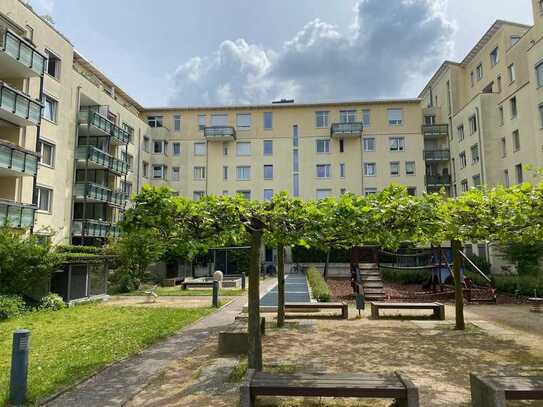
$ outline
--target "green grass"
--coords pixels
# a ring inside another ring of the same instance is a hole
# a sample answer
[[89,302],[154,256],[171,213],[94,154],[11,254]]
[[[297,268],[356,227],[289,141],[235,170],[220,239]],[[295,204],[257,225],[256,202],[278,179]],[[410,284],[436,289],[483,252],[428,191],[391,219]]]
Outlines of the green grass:
[[[212,296],[212,289],[201,289],[183,290],[178,286],[174,287],[159,287],[155,292],[160,296]],[[219,296],[239,296],[243,295],[248,291],[240,289],[233,289],[224,288],[219,290]],[[135,291],[128,293],[122,294],[120,295],[133,296],[145,296],[144,290]]]
[[105,307],[94,304],[74,307],[54,312],[34,312],[0,323],[0,406],[6,404],[8,395],[12,334],[17,328],[31,329],[28,402],[32,403],[84,378],[103,367],[140,351],[161,339],[167,337],[200,318],[213,312],[212,308],[183,309],[179,308]]
[[317,299],[320,302],[329,302],[331,297],[331,293],[329,288],[321,273],[311,266],[306,273],[313,297]]

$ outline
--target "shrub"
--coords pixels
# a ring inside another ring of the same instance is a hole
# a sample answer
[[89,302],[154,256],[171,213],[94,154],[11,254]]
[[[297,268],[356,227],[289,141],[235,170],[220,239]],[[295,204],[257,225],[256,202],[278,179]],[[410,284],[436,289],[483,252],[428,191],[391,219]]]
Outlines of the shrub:
[[38,308],[40,310],[45,310],[56,311],[65,308],[66,304],[64,302],[63,298],[57,294],[51,293],[41,299]]
[[537,290],[538,297],[543,295],[543,281],[538,281],[537,276],[527,275],[520,275],[518,276],[495,276],[495,286],[498,292],[512,294],[518,294],[524,296],[534,296],[534,291]]
[[[491,273],[491,264],[484,258],[474,254],[472,254],[467,257],[485,274],[488,275]],[[468,261],[464,261],[465,266],[468,271],[472,271],[476,273],[478,272],[475,269]]]
[[311,288],[313,297],[317,299],[320,302],[329,302],[331,297],[331,293],[329,288],[326,282],[320,272],[312,267],[307,270],[307,276],[309,284]]
[[431,271],[411,270],[400,269],[398,270],[387,269],[383,268],[382,270],[383,278],[384,282],[390,283],[405,284],[422,284],[426,283],[431,280],[432,275]]
[[17,316],[21,314],[25,311],[25,303],[22,297],[18,296],[14,296],[0,295],[0,320],[11,318]]

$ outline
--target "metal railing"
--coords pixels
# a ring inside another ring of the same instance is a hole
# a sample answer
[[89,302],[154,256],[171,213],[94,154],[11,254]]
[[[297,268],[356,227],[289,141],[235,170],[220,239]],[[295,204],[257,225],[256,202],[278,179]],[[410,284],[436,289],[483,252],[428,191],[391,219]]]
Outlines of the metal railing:
[[425,177],[426,185],[450,185],[451,183],[451,176],[449,175],[426,175]]
[[363,122],[346,122],[344,123],[333,123],[331,127],[331,136],[338,135],[344,135],[361,136],[363,131]]
[[102,131],[104,135],[108,135],[112,137],[111,141],[117,144],[127,144],[129,141],[130,134],[125,130],[116,125],[104,116],[94,107],[80,109],[79,116],[79,122],[84,125],[93,126]]
[[6,111],[20,119],[26,120],[36,125],[40,123],[42,104],[38,101],[31,99],[31,97],[5,83],[0,81],[0,109]]
[[111,226],[110,222],[88,219],[85,220],[74,220],[72,223],[72,235],[77,236],[95,237],[99,237],[103,238],[107,237]]
[[446,161],[450,160],[450,150],[446,149],[438,149],[434,150],[424,150],[423,155],[424,153],[424,160],[431,161]]
[[4,200],[0,200],[0,226],[5,226],[17,228],[28,228],[33,226],[34,222],[36,207],[32,205],[25,204]]
[[107,203],[118,206],[124,206],[128,199],[127,194],[121,191],[113,191],[107,187],[89,182],[77,182],[74,186],[74,196],[78,199],[87,199]]
[[424,137],[435,138],[443,137],[448,136],[448,124],[434,124],[430,125],[426,124],[422,126],[422,133]]
[[37,172],[38,162],[38,154],[13,144],[0,140],[0,168],[3,168],[20,173],[24,175],[34,176]]
[[101,150],[94,146],[81,146],[77,148],[76,155],[76,159],[81,160],[87,160],[115,172],[123,175],[128,172],[128,163],[124,161],[114,157],[107,153]]
[[0,27],[0,50],[30,69],[40,76],[44,75],[46,57],[40,53],[29,43],[7,29]]
[[236,132],[234,127],[228,126],[210,126],[204,128],[204,137],[212,140],[215,139],[219,139],[221,140],[227,138],[236,139]]

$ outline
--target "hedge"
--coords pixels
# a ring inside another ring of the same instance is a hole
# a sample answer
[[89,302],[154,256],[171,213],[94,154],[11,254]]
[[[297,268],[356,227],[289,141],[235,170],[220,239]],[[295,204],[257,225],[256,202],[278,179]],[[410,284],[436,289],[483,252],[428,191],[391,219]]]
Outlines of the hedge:
[[310,287],[311,287],[313,297],[317,299],[320,302],[329,302],[331,297],[331,293],[329,288],[326,282],[321,274],[318,270],[311,266],[306,273]]
[[411,270],[393,270],[385,268],[381,268],[382,273],[384,282],[390,283],[405,284],[423,284],[429,281],[432,275],[431,271]]

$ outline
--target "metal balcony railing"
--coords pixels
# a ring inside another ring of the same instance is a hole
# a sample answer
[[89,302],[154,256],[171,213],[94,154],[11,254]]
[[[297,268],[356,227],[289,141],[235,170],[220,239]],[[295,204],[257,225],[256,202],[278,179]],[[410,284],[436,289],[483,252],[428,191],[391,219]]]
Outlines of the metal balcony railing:
[[363,122],[346,122],[344,123],[333,123],[331,127],[331,137],[337,136],[346,137],[358,137],[362,136],[363,128]]
[[426,185],[431,186],[447,186],[451,184],[451,176],[449,175],[426,175],[425,177]]
[[124,206],[129,197],[126,194],[120,191],[113,191],[106,187],[96,184],[88,182],[79,182],[74,184],[74,195],[77,200],[87,200],[106,203],[118,206]]
[[0,139],[0,173],[4,175],[23,176],[33,176],[37,174],[38,160],[38,155],[37,153]]
[[94,165],[109,169],[114,172],[123,175],[127,174],[128,170],[128,163],[124,161],[114,157],[107,153],[93,146],[79,146],[76,152],[76,159],[80,161],[85,161],[87,160]]
[[14,202],[15,201],[0,200],[0,226],[4,226],[16,228],[30,228],[34,223],[36,207],[32,205],[25,204]]
[[228,126],[209,126],[204,128],[204,137],[209,140],[225,141],[226,140],[236,140],[236,132],[234,127]]
[[434,124],[432,125],[422,125],[422,126],[421,130],[424,137],[429,138],[435,138],[448,137],[448,124]]
[[31,97],[5,83],[0,81],[0,118],[19,126],[20,127],[25,127],[31,125],[39,125],[41,118],[41,113],[42,105],[39,101],[31,99]]
[[4,72],[11,77],[24,77],[41,76],[44,74],[46,57],[36,50],[36,48],[30,43],[4,27],[0,27],[0,68],[0,72]]
[[78,116],[80,125],[88,126],[88,130],[91,135],[98,136],[111,136],[111,142],[115,144],[128,144],[130,136],[128,132],[116,125],[100,113],[98,111],[95,107],[87,107],[81,109]]
[[424,150],[424,160],[429,161],[446,161],[450,160],[450,150],[446,149],[441,149],[437,150]]

